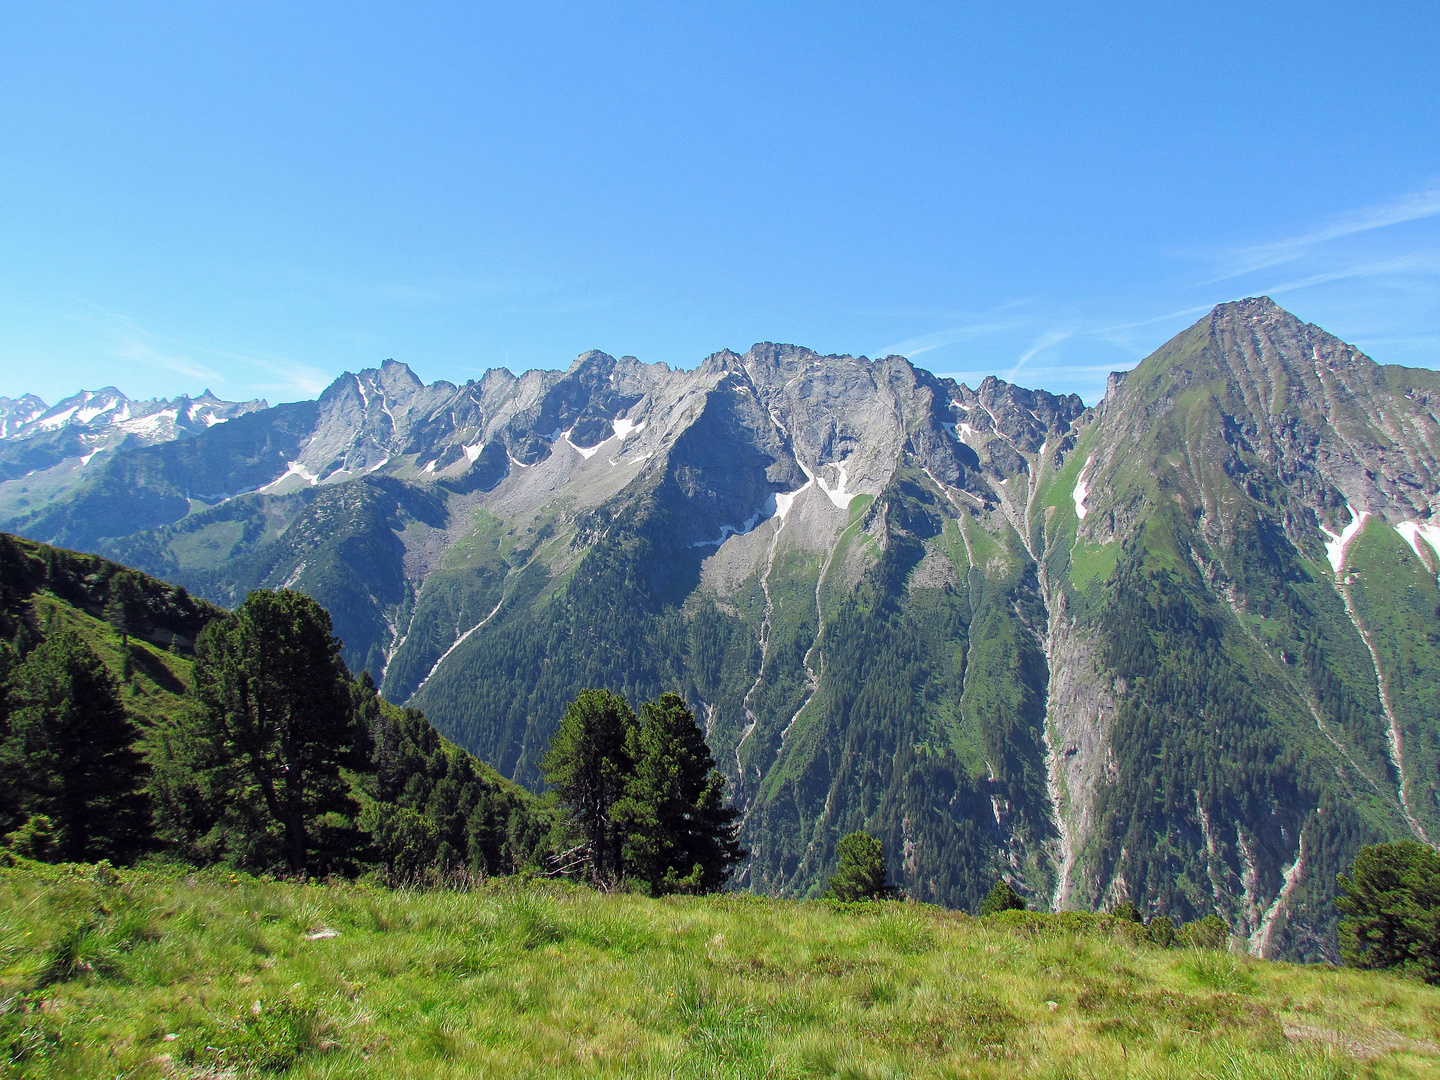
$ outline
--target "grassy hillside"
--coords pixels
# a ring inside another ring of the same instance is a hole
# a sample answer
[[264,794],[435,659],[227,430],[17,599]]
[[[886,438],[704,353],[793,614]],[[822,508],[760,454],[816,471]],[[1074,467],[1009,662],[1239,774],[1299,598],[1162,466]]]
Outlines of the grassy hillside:
[[713,1076],[718,1077],[1138,1077],[1315,1078],[1431,1076],[1440,1068],[1440,990],[1382,974],[1262,962],[1220,953],[1161,949],[1128,941],[1123,928],[1105,918],[1012,914],[987,921],[912,903],[834,907],[733,895],[655,900],[496,879],[469,891],[405,892],[354,884],[294,885],[230,874],[25,865],[0,870],[0,1066],[7,1076],[217,1077],[264,1073],[301,1077]]
[[[125,707],[145,727],[176,714],[184,705],[184,695],[189,685],[193,640],[205,623],[221,614],[221,610],[166,583],[101,558],[57,548],[0,533],[0,634],[9,640],[24,626],[43,636],[62,628],[75,630],[117,678]],[[121,634],[103,618],[105,606],[122,574],[131,587],[129,648],[122,646]],[[125,677],[127,651],[130,675]]]

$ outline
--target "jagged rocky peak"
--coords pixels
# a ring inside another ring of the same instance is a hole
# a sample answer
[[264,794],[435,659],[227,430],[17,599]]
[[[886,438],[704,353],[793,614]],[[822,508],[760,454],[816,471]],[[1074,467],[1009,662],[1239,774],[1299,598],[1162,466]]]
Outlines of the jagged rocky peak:
[[185,395],[172,399],[132,400],[115,387],[109,386],[93,391],[81,391],[49,408],[38,396],[27,394],[18,399],[0,399],[0,440],[32,440],[67,432],[77,433],[86,447],[108,447],[119,438],[129,437],[145,445],[186,437],[235,417],[268,408],[266,401],[232,402],[219,399],[208,389],[196,400]]
[[[354,670],[366,669],[512,778],[539,782],[534,764],[567,700],[583,685],[615,685],[642,697],[682,685],[745,812],[750,884],[800,893],[821,885],[833,865],[834,839],[859,822],[897,853],[897,879],[917,898],[974,908],[999,873],[1039,904],[1107,906],[1128,895],[1148,911],[1190,918],[1216,910],[1262,954],[1333,955],[1331,885],[1361,836],[1440,835],[1433,704],[1440,687],[1433,538],[1440,375],[1382,365],[1257,297],[1217,308],[1128,373],[1112,377],[1100,407],[989,377],[972,389],[896,358],[830,355],[774,341],[715,353],[691,371],[590,350],[562,370],[490,371],[475,382],[426,384],[395,362],[343,376],[317,402],[289,403],[183,444],[128,448],[79,470],[74,434],[50,450],[74,485],[32,508],[35,442],[0,445],[12,525],[36,537],[111,552],[230,604],[257,587],[299,587],[327,604]],[[0,402],[0,416],[50,412],[42,401]]]
[[985,378],[974,391],[963,383],[955,385],[951,404],[955,411],[954,421],[961,430],[980,433],[994,431],[1018,449],[1028,453],[1040,453],[1050,436],[1066,436],[1075,421],[1084,414],[1086,407],[1077,394],[1055,395],[1042,390],[1031,390],[1002,380],[992,375]]

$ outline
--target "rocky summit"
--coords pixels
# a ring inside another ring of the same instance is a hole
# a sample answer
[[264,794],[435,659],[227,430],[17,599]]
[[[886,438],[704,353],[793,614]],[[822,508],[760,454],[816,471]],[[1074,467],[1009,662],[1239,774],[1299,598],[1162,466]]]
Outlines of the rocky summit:
[[297,587],[329,607],[352,669],[368,669],[388,697],[421,708],[442,732],[528,786],[564,705],[583,687],[607,686],[639,700],[678,687],[698,712],[744,816],[745,885],[784,896],[812,893],[833,868],[837,838],[859,827],[881,837],[900,887],[917,899],[975,909],[997,875],[1046,908],[1105,908],[1123,899],[1186,920],[1217,911],[1259,956],[1334,957],[1334,879],[1362,843],[1405,836],[1440,842],[1440,521],[1433,516],[1440,490],[1440,373],[1382,365],[1263,298],[1222,305],[1111,384],[1099,406],[989,378],[974,390],[890,356],[876,361],[772,344],[712,355],[691,372],[588,352],[564,371],[490,372],[477,382],[424,384],[402,363],[343,375],[314,402],[229,406],[221,424],[175,425],[173,436],[110,443],[94,461],[60,447],[20,462],[53,412],[33,398],[2,402],[0,526],[35,539],[98,552],[232,606],[254,587]]

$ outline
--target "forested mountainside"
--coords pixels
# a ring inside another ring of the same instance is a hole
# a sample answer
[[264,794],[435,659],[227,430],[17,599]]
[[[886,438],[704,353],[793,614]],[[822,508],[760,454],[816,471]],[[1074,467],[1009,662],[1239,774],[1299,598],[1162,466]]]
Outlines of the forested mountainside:
[[1436,372],[1383,366],[1262,298],[1222,305],[1112,384],[1099,407],[989,378],[974,390],[891,357],[873,361],[769,344],[714,355],[692,372],[589,352],[564,372],[489,372],[479,383],[424,385],[401,363],[340,377],[318,400],[245,414],[190,438],[106,454],[73,490],[15,510],[30,477],[0,483],[9,529],[115,557],[228,606],[254,587],[292,585],[331,610],[352,670],[369,669],[389,697],[421,707],[445,734],[523,784],[538,785],[538,758],[567,702],[584,686],[607,686],[636,700],[678,687],[696,710],[744,815],[745,885],[790,896],[814,891],[833,867],[838,837],[862,827],[883,838],[897,882],[913,897],[974,909],[998,873],[1042,906],[1105,907],[1124,899],[1187,921],[1215,910],[1262,955],[1334,956],[1333,880],[1361,842],[1405,836],[1440,840],[1439,635]]
[[[266,847],[251,835],[244,848],[233,845],[233,830],[208,829],[218,789],[213,747],[194,738],[205,702],[195,692],[196,641],[202,629],[228,614],[186,591],[107,560],[0,533],[0,833],[14,850],[37,858],[130,861],[158,850],[202,866],[220,860],[256,871],[276,868],[255,855]],[[422,873],[510,873],[543,857],[553,814],[539,808],[537,799],[438,734],[419,711],[396,707],[378,695],[372,683],[321,667],[307,683],[335,676],[346,702],[351,743],[342,798],[308,827],[349,837],[349,846],[312,871],[380,870],[401,881]],[[29,849],[27,817],[39,812],[60,843],[45,855]],[[252,692],[274,672],[251,671]]]

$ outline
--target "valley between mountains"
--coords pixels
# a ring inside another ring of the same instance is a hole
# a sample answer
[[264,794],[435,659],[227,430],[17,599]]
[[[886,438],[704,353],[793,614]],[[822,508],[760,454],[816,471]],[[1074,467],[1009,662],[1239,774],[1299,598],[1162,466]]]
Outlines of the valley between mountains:
[[352,670],[368,669],[389,699],[421,708],[441,732],[525,786],[539,785],[538,760],[566,704],[582,687],[609,686],[636,701],[679,688],[700,717],[744,819],[744,886],[779,895],[813,894],[833,869],[838,838],[861,827],[882,838],[896,882],[917,899],[973,910],[1001,874],[1041,907],[1094,909],[1132,898],[1142,909],[1189,920],[1217,911],[1258,956],[1335,958],[1334,880],[1362,843],[1407,837],[1440,842],[1440,373],[1381,364],[1260,297],[1222,305],[1111,383],[1098,406],[988,378],[975,390],[891,356],[875,361],[771,344],[711,356],[691,372],[591,351],[563,371],[489,372],[478,383],[425,385],[402,363],[343,375],[314,402],[213,404],[203,420],[127,434],[99,413],[38,426],[44,402],[7,402],[0,448],[0,528],[123,562],[231,607],[253,588],[299,588],[329,608]]

